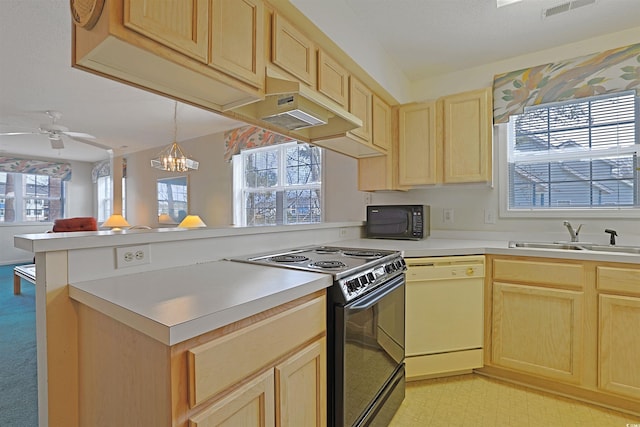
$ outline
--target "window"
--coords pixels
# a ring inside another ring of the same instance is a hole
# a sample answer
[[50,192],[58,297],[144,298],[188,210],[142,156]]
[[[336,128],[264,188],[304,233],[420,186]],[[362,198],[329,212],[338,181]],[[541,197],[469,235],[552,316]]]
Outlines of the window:
[[[109,175],[98,177],[96,183],[97,205],[97,222],[101,223],[107,220],[112,214],[112,196],[113,192],[112,185],[112,177]],[[126,218],[126,177],[123,177],[121,186],[122,196],[121,214]]]
[[1,172],[0,177],[0,222],[8,223],[21,222],[50,222],[64,217],[65,191],[65,185],[63,180],[45,175]]
[[97,179],[96,187],[97,186],[98,214],[97,222],[101,223],[105,221],[110,217],[111,213],[111,199],[112,195],[111,182],[111,176],[100,176]]
[[322,221],[322,157],[320,148],[294,142],[291,143],[242,151],[239,155],[234,156],[234,213],[235,223],[245,226],[276,225],[287,224],[318,223]]
[[[157,180],[157,214],[162,223],[169,223],[178,224],[185,218],[188,212],[188,184],[186,176],[171,178],[163,178]],[[161,219],[161,215],[168,215],[171,219]]]
[[639,103],[634,93],[627,93],[581,99],[567,103],[550,104],[529,108],[522,115],[512,116],[509,126],[508,147],[508,210],[544,211],[563,210],[628,209],[640,207],[640,185],[638,165],[640,146],[638,127]]

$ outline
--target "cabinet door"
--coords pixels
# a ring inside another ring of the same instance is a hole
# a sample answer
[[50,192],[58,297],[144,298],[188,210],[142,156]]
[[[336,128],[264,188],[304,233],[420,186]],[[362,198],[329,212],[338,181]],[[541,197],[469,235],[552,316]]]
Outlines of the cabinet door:
[[349,75],[348,71],[332,58],[326,54],[323,50],[318,50],[318,77],[317,87],[319,92],[325,95],[346,109],[348,105]]
[[265,72],[264,59],[264,4],[262,0],[212,0],[212,32],[210,65],[258,88],[264,87],[264,76]]
[[632,297],[608,295],[602,294],[599,300],[599,329],[600,333],[599,342],[599,388],[611,392],[635,399],[640,399],[640,364],[638,363],[640,352],[640,298]]
[[493,283],[492,360],[494,364],[524,372],[572,383],[580,383],[583,369],[583,292],[503,283]]
[[262,427],[275,426],[274,371],[270,370],[244,385],[229,395],[189,418],[189,427],[203,427],[226,426]]
[[349,112],[361,119],[363,123],[362,127],[352,130],[351,133],[366,142],[370,142],[372,135],[372,100],[373,94],[364,84],[352,76],[350,77],[349,94]]
[[365,191],[393,190],[393,158],[391,153],[385,154],[387,155],[366,158],[358,159],[358,191]]
[[125,26],[177,51],[206,63],[207,61],[209,28],[208,24],[209,10],[209,0],[162,1],[142,0],[125,0],[125,11],[124,22]]
[[284,70],[288,72],[309,86],[315,89],[316,75],[316,60],[315,47],[312,41],[291,24],[276,13],[275,12],[273,17],[272,42],[272,62]]
[[443,152],[444,158],[443,183],[487,182],[491,181],[492,169],[492,96],[490,88],[453,95],[442,98],[443,106]]
[[380,98],[374,94],[372,98],[372,143],[376,146],[388,152],[391,150],[392,140],[392,111],[390,106]]
[[398,170],[399,174],[399,184],[406,186],[428,184],[436,184],[438,175],[437,170],[436,116],[436,107],[434,102],[406,105],[399,108]]
[[326,426],[326,339],[322,338],[303,349],[276,367],[276,405],[278,409],[276,413],[278,417],[276,424],[282,427],[312,426],[321,427]]

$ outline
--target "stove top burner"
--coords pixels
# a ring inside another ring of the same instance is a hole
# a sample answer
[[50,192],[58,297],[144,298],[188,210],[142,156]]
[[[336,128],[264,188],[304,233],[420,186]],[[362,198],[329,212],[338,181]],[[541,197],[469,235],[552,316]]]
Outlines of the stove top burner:
[[342,268],[346,266],[345,264],[340,261],[330,260],[328,261],[318,261],[310,263],[309,266],[312,267],[318,268],[329,269]]
[[345,251],[342,253],[346,256],[365,258],[380,258],[384,256],[382,253],[375,251],[359,250],[355,250],[357,251]]
[[310,260],[309,259],[308,257],[300,255],[286,254],[285,255],[281,255],[270,257],[269,260],[274,262],[281,263],[291,263],[289,262],[298,263]]
[[341,249],[337,248],[322,247],[314,250],[315,253],[322,254],[328,254],[337,253],[341,251]]

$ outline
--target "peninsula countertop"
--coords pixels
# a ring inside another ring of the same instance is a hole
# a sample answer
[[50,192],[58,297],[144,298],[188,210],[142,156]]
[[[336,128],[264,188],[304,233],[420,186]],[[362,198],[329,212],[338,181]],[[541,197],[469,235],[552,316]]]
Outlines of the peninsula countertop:
[[[214,261],[69,284],[69,295],[73,299],[87,305],[168,345],[174,344],[327,287],[332,285],[331,275],[227,261]],[[431,238],[418,241],[371,239],[339,240],[331,244],[336,246],[373,249],[390,249],[402,251],[404,257],[419,257],[497,254],[640,264],[640,255],[586,251],[520,248],[509,248],[508,241],[440,238]]]
[[168,345],[172,345],[328,287],[332,284],[332,275],[277,268],[227,261],[216,261],[204,263],[69,284],[69,297],[109,316]]

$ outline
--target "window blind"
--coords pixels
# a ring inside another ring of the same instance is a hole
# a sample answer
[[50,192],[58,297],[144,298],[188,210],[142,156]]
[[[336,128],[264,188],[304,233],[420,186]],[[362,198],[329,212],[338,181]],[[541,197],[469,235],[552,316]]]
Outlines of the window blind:
[[613,95],[587,98],[572,102],[551,104],[529,108],[523,114],[512,117],[508,160],[509,168],[509,208],[515,209],[638,207],[638,133],[638,101],[634,92],[625,92]]

